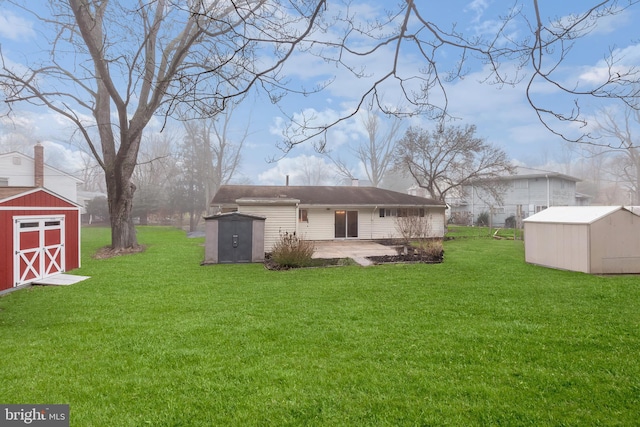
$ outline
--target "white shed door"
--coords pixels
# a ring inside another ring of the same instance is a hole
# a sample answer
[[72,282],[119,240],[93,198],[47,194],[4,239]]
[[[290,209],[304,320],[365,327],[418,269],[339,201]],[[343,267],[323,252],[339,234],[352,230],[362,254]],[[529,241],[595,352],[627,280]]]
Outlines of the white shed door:
[[28,283],[63,272],[65,258],[64,243],[64,216],[44,217],[35,217],[14,217],[14,287]]

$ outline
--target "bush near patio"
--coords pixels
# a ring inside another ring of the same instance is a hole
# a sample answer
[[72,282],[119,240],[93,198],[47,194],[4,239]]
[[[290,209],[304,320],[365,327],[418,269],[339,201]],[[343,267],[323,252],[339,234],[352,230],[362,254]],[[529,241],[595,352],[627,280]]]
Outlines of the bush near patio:
[[276,269],[283,269],[305,267],[312,265],[312,258],[314,251],[314,246],[313,242],[301,238],[294,233],[285,232],[280,234],[279,239],[275,244],[270,254],[268,255],[266,265],[276,265],[271,268]]
[[324,426],[347,425],[395,426],[408,425],[603,425],[634,426],[640,417],[640,287],[637,276],[600,277],[542,268],[523,263],[523,242],[485,237],[452,239],[444,242],[447,259],[443,264],[405,264],[269,271],[260,264],[198,266],[204,255],[203,239],[187,239],[184,233],[175,229],[139,227],[139,238],[146,252],[96,260],[90,256],[109,241],[108,229],[83,229],[83,267],[74,273],[93,277],[70,287],[32,287],[0,297],[0,346],[3,356],[0,372],[0,403],[69,403],[72,426],[267,425]]

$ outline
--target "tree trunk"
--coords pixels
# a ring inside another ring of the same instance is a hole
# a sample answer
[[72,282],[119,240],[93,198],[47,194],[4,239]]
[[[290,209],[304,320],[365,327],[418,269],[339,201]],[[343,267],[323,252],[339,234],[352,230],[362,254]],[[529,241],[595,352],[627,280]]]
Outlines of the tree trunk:
[[132,215],[133,197],[136,186],[127,179],[125,185],[118,185],[118,180],[113,174],[109,174],[106,178],[109,204],[112,248],[117,250],[119,249],[134,248],[138,246],[136,233]]

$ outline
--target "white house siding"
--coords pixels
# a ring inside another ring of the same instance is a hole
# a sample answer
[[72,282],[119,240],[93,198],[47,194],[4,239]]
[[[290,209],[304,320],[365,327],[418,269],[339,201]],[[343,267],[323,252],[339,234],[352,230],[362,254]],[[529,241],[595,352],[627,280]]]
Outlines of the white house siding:
[[[502,204],[493,203],[493,210],[492,225],[503,225],[508,217],[516,215],[518,205],[521,206],[523,219],[528,217],[549,206],[573,206],[578,204],[576,197],[576,182],[559,177],[541,177],[528,177],[518,178],[514,177],[503,183]],[[474,223],[479,215],[484,212],[489,213],[492,199],[486,192],[477,187],[465,186],[463,189],[465,204],[460,206],[452,206],[452,212],[465,214],[473,218]]]
[[262,216],[266,217],[264,235],[265,242],[264,247],[267,252],[271,251],[274,245],[280,238],[280,233],[288,232],[292,233],[297,231],[297,211],[295,205],[274,205],[270,206],[258,205],[245,205],[239,207],[238,211],[244,213],[252,215]]
[[[331,240],[335,238],[335,210],[354,210],[358,212],[358,239],[376,240],[394,238],[400,238],[396,225],[396,217],[379,217],[379,208],[356,208],[352,207],[338,208],[306,208],[302,206],[300,209],[307,209],[308,222],[298,222],[298,235],[308,240]],[[431,222],[430,237],[443,237],[445,228],[445,208],[425,208],[427,219]]]
[[[0,178],[6,178],[8,186],[29,187],[35,186],[34,167],[34,160],[18,153],[0,156]],[[44,188],[45,188],[70,201],[78,203],[77,188],[77,184],[82,181],[44,164]]]
[[335,209],[300,207],[300,209],[307,209],[308,215],[308,222],[298,222],[298,232],[301,237],[308,240],[329,240],[334,239],[335,235],[334,219]]

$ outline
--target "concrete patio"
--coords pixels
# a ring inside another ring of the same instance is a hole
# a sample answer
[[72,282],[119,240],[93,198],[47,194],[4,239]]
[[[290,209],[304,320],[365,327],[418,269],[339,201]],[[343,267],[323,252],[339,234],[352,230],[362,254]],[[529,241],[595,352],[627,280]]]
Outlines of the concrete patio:
[[331,241],[314,241],[315,250],[313,258],[350,258],[357,262],[361,265],[365,266],[373,264],[365,257],[372,256],[397,255],[395,248],[377,243],[372,241],[354,240],[335,240]]

